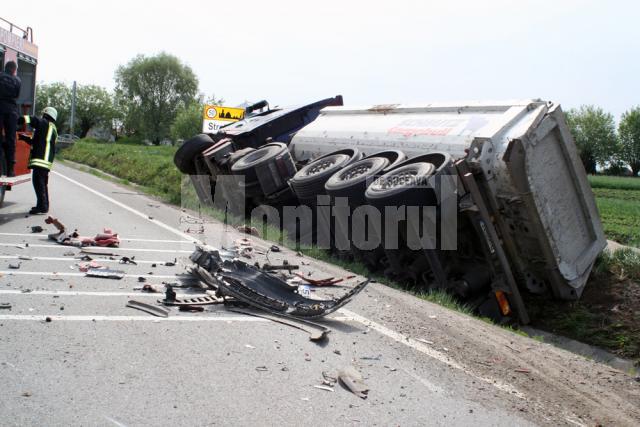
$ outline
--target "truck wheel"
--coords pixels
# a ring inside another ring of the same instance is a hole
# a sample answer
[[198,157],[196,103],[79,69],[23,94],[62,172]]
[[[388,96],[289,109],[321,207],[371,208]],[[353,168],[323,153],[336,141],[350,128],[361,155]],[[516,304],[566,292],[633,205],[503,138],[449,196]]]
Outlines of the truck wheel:
[[271,143],[265,145],[258,149],[244,156],[238,160],[232,165],[231,170],[232,174],[239,175],[244,175],[246,178],[246,182],[253,182],[258,180],[256,168],[270,161],[287,149],[286,144],[280,143]]
[[327,154],[316,159],[299,170],[289,182],[293,191],[300,200],[306,200],[313,199],[320,194],[325,194],[324,186],[327,180],[335,173],[344,167],[361,158],[361,154],[358,149],[346,149]]
[[176,152],[174,156],[174,163],[181,173],[192,175],[197,173],[194,162],[197,156],[215,143],[213,139],[207,134],[200,134],[184,142]]
[[370,157],[358,161],[347,166],[330,177],[325,184],[325,189],[328,194],[337,197],[352,197],[358,199],[364,199],[364,193],[367,186],[373,178],[379,175],[389,164],[389,160],[381,157]]
[[407,159],[407,157],[402,151],[398,150],[385,150],[369,155],[365,159],[377,157],[385,158],[389,161],[388,165],[385,167],[384,172],[390,171],[394,168],[399,165]]
[[428,178],[432,176],[436,169],[434,165],[429,163],[422,162],[420,163],[414,163],[399,167],[383,175],[370,184],[366,191],[365,196],[368,201],[372,204],[379,207],[388,206],[425,206],[437,204],[437,199],[434,191],[428,184]]

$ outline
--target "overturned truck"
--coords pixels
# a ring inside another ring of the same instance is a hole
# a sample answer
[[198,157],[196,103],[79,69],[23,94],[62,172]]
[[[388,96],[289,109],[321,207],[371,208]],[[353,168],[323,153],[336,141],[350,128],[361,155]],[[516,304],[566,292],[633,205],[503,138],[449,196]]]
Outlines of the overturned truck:
[[[441,103],[413,106],[392,104],[358,108],[343,107],[340,95],[303,106],[268,109],[265,102],[248,108],[245,119],[221,128],[217,134],[201,134],[184,143],[173,160],[181,171],[191,175],[200,199],[210,204],[221,177],[238,177],[234,188],[244,193],[244,213],[270,206],[283,216],[279,224],[298,238],[306,237],[340,256],[356,259],[375,271],[395,280],[428,289],[442,289],[455,294],[486,316],[529,322],[521,292],[537,294],[549,292],[557,299],[572,300],[580,298],[596,258],[606,244],[594,198],[560,105],[538,100],[498,102]],[[301,229],[302,213],[310,213],[308,233]]]

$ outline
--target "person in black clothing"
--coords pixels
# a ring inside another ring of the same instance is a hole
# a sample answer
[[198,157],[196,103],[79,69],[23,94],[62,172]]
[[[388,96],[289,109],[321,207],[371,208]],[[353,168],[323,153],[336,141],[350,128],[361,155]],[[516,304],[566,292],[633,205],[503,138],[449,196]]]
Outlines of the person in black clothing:
[[46,107],[43,111],[43,116],[40,118],[33,116],[23,116],[19,118],[18,125],[28,124],[34,131],[32,138],[21,134],[21,139],[25,141],[31,145],[31,153],[28,167],[32,169],[32,180],[37,199],[37,205],[30,210],[29,214],[46,214],[49,209],[48,181],[49,173],[53,163],[55,152],[55,145],[57,137],[57,130],[56,126],[57,112],[55,108],[51,107]]
[[21,82],[20,78],[16,76],[17,72],[17,64],[13,61],[8,61],[5,66],[4,72],[0,73],[0,133],[4,133],[4,137],[1,145],[3,150],[7,165],[7,176],[11,177],[15,176],[14,167],[15,161],[16,129],[16,121],[19,115],[18,105],[16,101],[19,96],[21,86]]

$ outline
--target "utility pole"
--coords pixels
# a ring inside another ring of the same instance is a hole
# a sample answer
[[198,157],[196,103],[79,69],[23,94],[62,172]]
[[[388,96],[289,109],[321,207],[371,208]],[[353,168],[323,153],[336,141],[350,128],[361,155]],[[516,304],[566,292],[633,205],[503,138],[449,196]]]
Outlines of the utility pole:
[[71,105],[70,126],[70,134],[73,135],[74,133],[74,121],[75,117],[76,95],[76,81],[74,81],[72,87],[72,100]]

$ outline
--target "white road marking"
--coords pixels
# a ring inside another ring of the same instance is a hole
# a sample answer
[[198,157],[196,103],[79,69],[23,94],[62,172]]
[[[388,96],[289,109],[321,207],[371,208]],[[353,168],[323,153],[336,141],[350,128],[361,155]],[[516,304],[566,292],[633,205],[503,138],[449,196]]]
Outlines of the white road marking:
[[[468,368],[456,362],[443,353],[433,349],[425,344],[383,326],[355,313],[345,309],[340,309],[341,313],[364,325],[369,327],[394,340],[418,351],[468,375],[518,397],[524,399],[524,395],[509,384],[489,378],[478,376]],[[157,220],[150,220],[147,215],[91,188],[63,175],[58,172],[53,171],[54,174],[104,199],[109,201],[122,208],[140,217],[148,220],[170,232],[196,244],[203,244],[201,241]]]
[[133,208],[83,184],[56,171],[52,171],[53,174],[62,178],[80,187],[93,194],[118,206],[126,210],[135,215],[155,224],[156,225],[178,236],[182,239],[198,244],[203,244],[199,240],[175,228],[155,219],[150,219],[148,215],[141,212]]
[[[5,270],[6,271],[0,270],[0,275],[4,275],[9,276],[13,275],[16,276],[22,275],[39,276],[74,277],[85,277],[87,274],[80,272],[35,272],[27,271]],[[127,278],[133,278],[142,277],[147,278],[170,279],[178,279],[178,276],[172,275],[164,275],[132,274],[125,274],[124,277]]]
[[[87,246],[87,248],[106,251],[115,252],[146,252],[169,253],[187,253],[189,254],[193,252],[193,250],[180,250],[158,249],[152,249],[132,248],[120,247],[116,248]],[[74,246],[69,246],[54,244],[29,244],[29,248],[33,247],[38,248],[55,248],[68,250],[71,249],[81,249]],[[23,243],[0,243],[0,246],[6,247],[10,247],[23,246]]]
[[118,322],[127,321],[157,321],[212,322],[271,322],[270,320],[257,317],[247,316],[191,316],[187,315],[181,316],[172,316],[165,318],[149,315],[145,316],[85,315],[0,315],[0,321],[7,321],[11,320],[20,321],[45,321],[45,317],[50,317],[54,321],[113,321]]
[[[154,239],[132,238],[120,238],[121,241],[141,242],[162,243],[193,243],[192,241],[182,240],[170,240]],[[34,238],[43,237],[43,234],[33,233],[12,233],[0,232],[0,236],[8,236],[27,237]],[[41,240],[46,240],[45,238]]]
[[501,390],[525,400],[525,395],[509,384],[493,379],[478,375],[468,368],[454,360],[446,354],[435,349],[426,344],[407,336],[392,330],[378,323],[372,321],[349,310],[342,308],[339,312],[372,329],[394,340],[418,351],[452,368],[459,370],[463,372],[471,377],[489,384]]
[[[4,259],[19,260],[27,262],[30,261],[62,261],[72,263],[76,263],[85,262],[80,259],[73,257],[42,257],[34,256],[29,260],[21,259],[20,256],[10,256],[0,255],[0,259]],[[156,264],[159,266],[163,266],[166,261],[158,261],[140,260],[136,258],[134,261],[139,264]],[[115,263],[120,264],[120,260],[116,259],[102,258],[93,258],[93,261],[100,263]],[[78,255],[82,255],[79,252]]]
[[[28,292],[24,292],[20,290],[0,290],[0,295],[8,294],[7,295],[15,294],[23,296],[37,295],[58,296],[95,296],[106,297],[110,296],[127,297],[152,297],[161,298],[163,294],[161,293],[139,292],[116,292],[94,291],[65,291],[35,290]],[[186,294],[184,295],[179,295],[179,297],[189,296]]]

